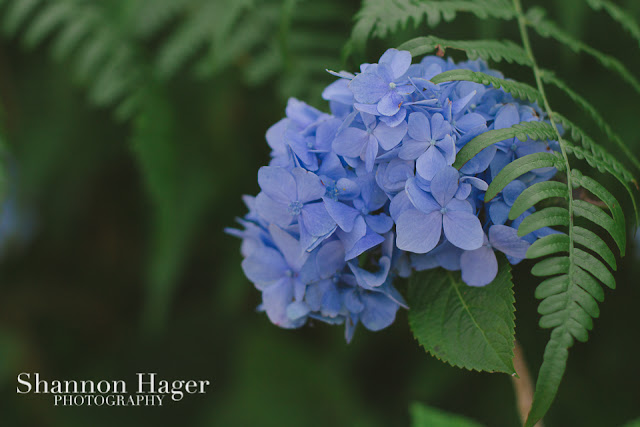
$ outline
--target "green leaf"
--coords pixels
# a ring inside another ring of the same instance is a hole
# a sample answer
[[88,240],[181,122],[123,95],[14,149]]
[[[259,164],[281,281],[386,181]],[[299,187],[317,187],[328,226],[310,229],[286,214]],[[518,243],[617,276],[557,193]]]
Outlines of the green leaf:
[[449,272],[442,269],[436,269],[413,274],[409,282],[408,301],[409,307],[409,323],[416,339],[432,355],[454,366],[472,370],[513,373],[514,321],[514,304],[510,267],[504,258],[500,257],[498,274],[494,281],[485,287],[469,287],[462,280],[459,272]]
[[411,427],[482,427],[482,425],[473,420],[459,415],[446,412],[439,409],[422,404],[422,403],[415,402],[410,405],[411,423]]
[[456,159],[453,165],[455,168],[459,169],[470,160],[484,149],[496,143],[507,139],[516,137],[522,141],[526,141],[527,137],[533,140],[546,140],[556,137],[556,132],[549,124],[542,122],[520,122],[508,128],[488,131],[477,136],[463,146],[456,156]]
[[542,103],[542,99],[539,91],[531,86],[527,84],[511,80],[503,79],[480,72],[476,72],[465,69],[454,69],[436,75],[430,80],[435,84],[453,81],[468,81],[482,84],[486,86],[492,85],[495,89],[502,89],[517,98],[523,99],[532,102]]
[[536,204],[541,201],[551,198],[559,198],[568,199],[568,190],[565,183],[554,181],[545,181],[536,183],[525,189],[518,197],[511,208],[509,214],[509,219],[514,220]]
[[504,167],[493,180],[489,186],[485,194],[485,202],[492,200],[505,186],[522,175],[536,169],[550,167],[555,167],[561,170],[564,166],[563,162],[555,154],[548,152],[541,152],[527,155],[515,160]]
[[516,44],[508,40],[499,41],[497,40],[478,40],[464,41],[448,40],[432,36],[423,36],[407,41],[398,47],[399,50],[408,50],[413,56],[417,56],[432,52],[440,48],[451,48],[465,51],[470,59],[482,58],[486,60],[505,61],[510,63],[514,62],[521,65],[532,66],[532,62],[523,49]]

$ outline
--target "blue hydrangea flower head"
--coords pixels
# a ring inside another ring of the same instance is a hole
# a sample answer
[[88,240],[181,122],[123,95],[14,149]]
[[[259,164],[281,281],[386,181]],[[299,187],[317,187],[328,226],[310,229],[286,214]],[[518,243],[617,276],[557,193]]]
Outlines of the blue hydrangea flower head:
[[243,271],[263,296],[260,308],[275,325],[294,329],[312,321],[344,325],[347,342],[351,340],[358,325],[375,332],[392,324],[399,308],[409,308],[394,283],[410,276],[415,271],[437,268],[461,272],[462,280],[470,286],[485,286],[496,277],[498,266],[496,252],[502,252],[513,265],[522,260],[533,241],[557,231],[545,227],[520,238],[516,232],[521,221],[535,211],[533,207],[512,222],[507,215],[519,195],[534,183],[553,178],[555,168],[533,170],[507,185],[492,201],[485,203],[484,194],[493,178],[507,164],[527,154],[555,149],[555,141],[520,141],[512,137],[484,149],[457,171],[454,167],[457,153],[472,139],[490,130],[507,128],[519,122],[545,120],[538,106],[519,100],[499,89],[472,82],[450,82],[435,84],[429,79],[444,71],[462,68],[502,77],[481,60],[456,63],[432,55],[413,65],[410,52],[388,49],[375,64],[362,64],[359,73],[330,72],[339,79],[328,86],[321,95],[329,102],[330,115],[293,98],[287,103],[286,116],[266,131],[266,140],[271,149],[271,161],[257,172],[260,192],[256,197],[244,196],[249,212],[238,221],[242,229],[227,229],[228,233],[242,239]]

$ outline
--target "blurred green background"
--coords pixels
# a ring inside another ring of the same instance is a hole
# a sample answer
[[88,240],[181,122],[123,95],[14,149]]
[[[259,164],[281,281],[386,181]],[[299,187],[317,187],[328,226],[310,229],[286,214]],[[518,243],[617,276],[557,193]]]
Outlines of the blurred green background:
[[[489,426],[515,426],[519,422],[509,376],[470,372],[449,367],[424,353],[412,337],[403,311],[392,326],[378,334],[359,329],[351,345],[344,343],[342,328],[319,324],[294,331],[280,330],[255,310],[260,295],[242,275],[238,241],[222,232],[245,212],[240,196],[257,193],[256,171],[269,160],[264,131],[283,116],[287,97],[294,96],[326,109],[319,94],[333,79],[324,68],[356,70],[357,63],[376,60],[381,52],[413,36],[430,33],[449,38],[508,37],[518,40],[516,25],[461,16],[452,24],[398,31],[391,39],[371,41],[366,52],[341,63],[341,48],[348,39],[359,1],[221,0],[136,0],[82,1],[1,0],[0,5],[0,117],[8,182],[0,227],[0,424],[8,426],[120,426],[160,425],[215,426],[409,425],[409,403],[417,401],[471,417]],[[574,346],[557,400],[545,420],[546,426],[617,426],[640,415],[640,380],[637,302],[640,298],[640,251],[636,246],[620,264],[617,291],[608,293],[589,343]],[[212,380],[208,394],[190,396],[161,408],[53,407],[51,395],[16,395],[16,375],[21,372],[38,372],[47,379],[123,379],[134,385],[135,372],[157,372],[163,378]],[[541,65],[554,70],[595,105],[640,156],[639,97],[588,57],[575,55],[551,41],[532,38]],[[622,59],[637,76],[640,71],[639,47],[608,16],[594,13],[583,0],[539,1],[565,29],[603,51]],[[526,262],[516,268],[517,335],[536,374],[549,332],[538,329],[533,280]],[[551,91],[551,104],[592,131],[596,128],[561,94]],[[508,76],[531,82],[529,71],[510,66],[500,67]],[[617,1],[640,19],[640,1]]]

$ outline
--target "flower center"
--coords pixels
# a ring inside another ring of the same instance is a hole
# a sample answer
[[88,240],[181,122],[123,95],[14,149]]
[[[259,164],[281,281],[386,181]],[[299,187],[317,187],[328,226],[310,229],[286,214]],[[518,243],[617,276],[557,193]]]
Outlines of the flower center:
[[285,275],[288,277],[293,277],[294,275],[294,274],[293,270],[289,269],[285,271]]
[[334,185],[332,186],[330,186],[326,187],[326,193],[327,197],[331,198],[332,200],[337,201],[339,197],[339,192],[338,188]]
[[447,213],[447,209],[446,207],[442,207],[440,210],[441,214],[443,214],[443,215]]
[[436,145],[436,141],[435,139],[431,139],[429,142],[429,143],[431,146],[435,146]]
[[517,146],[514,142],[511,146],[511,150],[515,152],[517,150]]
[[397,85],[393,82],[390,82],[389,84],[389,88],[391,89],[395,89]]
[[293,216],[298,216],[300,213],[303,206],[303,204],[299,201],[293,201],[295,202],[291,202],[288,206],[288,209],[289,213]]

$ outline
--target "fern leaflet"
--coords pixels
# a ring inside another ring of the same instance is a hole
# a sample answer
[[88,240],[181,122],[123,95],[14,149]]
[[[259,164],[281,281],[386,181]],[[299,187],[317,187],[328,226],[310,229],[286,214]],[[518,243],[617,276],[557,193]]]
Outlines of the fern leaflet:
[[392,1],[380,0],[365,0],[362,7],[356,16],[356,20],[349,43],[349,47],[359,51],[363,50],[367,40],[372,37],[384,38],[389,34],[397,30],[406,28],[411,20],[416,29],[426,17],[427,23],[432,27],[438,25],[442,20],[449,22],[456,18],[457,13],[466,12],[471,13],[482,19],[490,17],[500,19],[511,19],[515,17],[513,9],[508,0],[450,0],[445,2],[441,1],[425,0],[418,2],[407,0],[396,0]]
[[432,78],[431,81],[436,84],[445,82],[463,80],[482,84],[486,86],[491,85],[498,89],[502,88],[506,92],[511,93],[514,97],[527,100],[530,102],[536,102],[540,103],[542,100],[538,90],[524,83],[503,79],[480,72],[476,72],[465,69],[453,69],[455,70],[446,71]]
[[413,39],[406,42],[399,46],[398,49],[410,51],[413,56],[421,55],[432,52],[440,48],[451,48],[465,51],[470,59],[482,58],[486,60],[505,61],[510,63],[514,62],[521,65],[532,66],[531,60],[522,48],[509,40],[497,41],[499,40],[478,40],[464,41],[448,40],[433,36],[426,36]]

